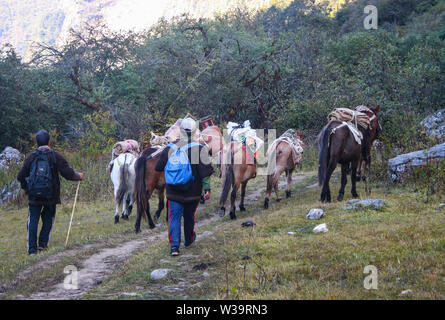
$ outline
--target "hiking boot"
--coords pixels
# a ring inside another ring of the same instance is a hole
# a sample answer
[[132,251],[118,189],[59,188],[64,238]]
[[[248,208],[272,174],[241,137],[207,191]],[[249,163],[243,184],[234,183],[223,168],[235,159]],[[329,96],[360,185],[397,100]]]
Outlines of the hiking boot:
[[44,251],[48,250],[48,246],[40,246],[36,249],[38,249],[38,251]]
[[193,235],[192,240],[190,243],[186,244],[184,243],[185,248],[188,248],[189,247],[195,242],[196,238],[196,234],[194,231]]
[[179,249],[178,247],[174,247],[172,248],[171,249],[171,256],[178,256],[179,254]]

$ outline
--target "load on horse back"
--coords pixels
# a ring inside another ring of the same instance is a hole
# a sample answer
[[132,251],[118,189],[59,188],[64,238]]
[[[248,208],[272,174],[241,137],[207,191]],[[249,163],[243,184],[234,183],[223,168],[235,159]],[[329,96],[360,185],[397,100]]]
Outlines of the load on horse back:
[[289,129],[270,144],[266,153],[266,155],[268,162],[267,173],[268,171],[266,194],[264,205],[265,210],[269,207],[269,199],[273,188],[276,194],[276,201],[280,201],[278,183],[279,179],[284,170],[287,179],[286,198],[291,196],[290,186],[292,179],[292,174],[295,168],[300,162],[302,157],[304,145],[301,138],[294,129]]
[[[220,199],[220,207],[219,214],[222,218],[225,214],[225,203],[231,188],[231,202],[230,215],[231,219],[236,219],[236,209],[235,204],[237,192],[241,185],[241,198],[239,207],[240,211],[245,211],[244,201],[247,184],[249,180],[256,177],[256,154],[264,142],[256,136],[256,132],[250,128],[250,122],[245,122],[245,126],[239,126],[233,123],[229,123],[228,127],[231,140],[228,144],[224,145],[221,158],[222,161],[221,166],[222,182],[223,188]],[[235,129],[241,129],[237,133]]]
[[346,108],[337,108],[328,117],[328,123],[322,130],[319,135],[318,140],[320,148],[318,176],[319,180],[319,185],[322,186],[321,199],[322,202],[331,202],[331,197],[329,183],[330,178],[338,163],[341,163],[341,185],[337,199],[341,201],[344,195],[344,191],[347,181],[347,173],[350,167],[351,173],[351,192],[353,197],[358,197],[356,189],[356,180],[357,170],[360,160],[365,158],[365,162],[370,163],[371,130],[379,120],[374,112],[375,117],[371,119],[366,113]]

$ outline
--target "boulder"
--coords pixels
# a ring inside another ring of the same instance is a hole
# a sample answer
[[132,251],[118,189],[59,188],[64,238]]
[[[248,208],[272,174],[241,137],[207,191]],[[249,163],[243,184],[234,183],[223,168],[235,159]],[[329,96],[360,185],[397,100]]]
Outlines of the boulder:
[[151,280],[160,280],[165,278],[172,270],[170,269],[156,269],[151,272],[150,277]]
[[345,208],[348,210],[356,209],[360,208],[377,209],[377,210],[382,208],[385,204],[383,199],[367,199],[365,200],[350,200],[346,202],[347,207]]
[[445,138],[445,109],[442,109],[427,117],[422,121],[421,121],[420,125],[424,127],[426,130],[427,135],[435,137],[440,139]]
[[399,155],[396,157],[388,160],[388,174],[390,178],[393,182],[398,182],[403,181],[404,176],[408,175],[410,170],[409,169],[413,167],[425,165],[427,162],[440,161],[445,160],[445,143],[443,143],[434,146],[434,147],[405,154]]
[[328,229],[326,223],[322,223],[324,224],[316,225],[318,226],[314,227],[313,232],[316,234],[324,233],[328,232]]
[[10,165],[13,164],[18,164],[24,159],[24,155],[19,152],[18,150],[8,146],[0,153],[0,170],[4,170],[4,171],[8,170]]
[[306,214],[306,219],[317,219],[317,220],[323,217],[324,215],[324,211],[321,209],[311,209],[307,215]]

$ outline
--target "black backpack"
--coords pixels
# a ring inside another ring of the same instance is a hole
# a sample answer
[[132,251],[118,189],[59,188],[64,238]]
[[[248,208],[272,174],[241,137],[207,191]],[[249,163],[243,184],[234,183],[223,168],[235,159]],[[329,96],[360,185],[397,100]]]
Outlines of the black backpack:
[[[41,151],[37,151],[33,153],[35,157],[31,165],[30,172],[27,183],[28,189],[28,194],[30,199],[37,200],[48,200],[54,198],[55,191],[55,187],[53,178],[53,169],[56,162],[55,153],[54,151],[43,152]],[[52,164],[49,160],[49,155],[53,156],[52,157]]]

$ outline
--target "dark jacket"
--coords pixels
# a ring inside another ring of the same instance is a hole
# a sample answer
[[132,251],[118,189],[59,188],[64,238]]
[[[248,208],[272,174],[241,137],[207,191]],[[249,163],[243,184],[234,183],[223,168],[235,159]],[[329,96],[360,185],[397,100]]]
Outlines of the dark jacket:
[[[56,165],[53,168],[52,174],[53,178],[53,183],[55,187],[54,198],[50,200],[46,201],[39,201],[32,199],[28,200],[30,205],[48,205],[59,204],[61,203],[60,196],[60,185],[59,172],[66,180],[76,181],[80,180],[80,175],[73,170],[68,164],[64,157],[57,152],[55,152]],[[23,166],[20,171],[18,175],[17,179],[21,184],[21,189],[27,190],[27,183],[26,178],[29,177],[31,165],[35,157],[34,154],[30,154],[25,160]],[[45,151],[50,150],[48,146],[42,146],[37,150]],[[53,157],[49,155],[49,160],[52,165],[53,163]]]
[[[207,150],[201,151],[206,147],[199,145],[200,146],[195,146],[188,149],[188,157],[193,160],[191,163],[192,173],[195,179],[193,183],[187,191],[180,191],[173,188],[167,184],[166,187],[166,191],[167,199],[177,202],[184,203],[198,201],[201,197],[203,185],[201,180],[211,175],[214,171],[209,159]],[[168,160],[169,153],[173,151],[170,147],[166,147],[162,152],[154,170],[161,172],[162,170],[163,172]],[[183,140],[178,140],[174,143],[180,148],[188,143]]]

